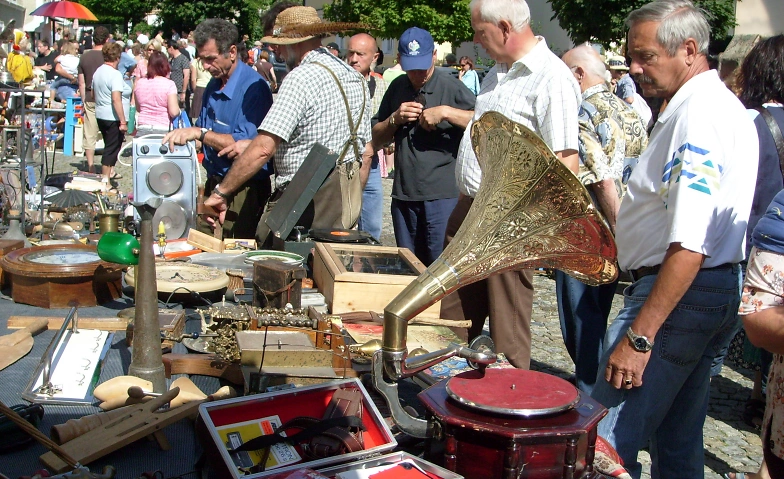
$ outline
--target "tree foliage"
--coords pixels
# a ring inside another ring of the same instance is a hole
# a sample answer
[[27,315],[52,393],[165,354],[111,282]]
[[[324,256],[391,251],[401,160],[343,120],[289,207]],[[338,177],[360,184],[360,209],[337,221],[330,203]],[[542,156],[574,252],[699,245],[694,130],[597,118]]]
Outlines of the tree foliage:
[[158,15],[160,28],[167,34],[173,28],[178,31],[191,31],[202,21],[208,18],[223,18],[229,20],[237,26],[241,34],[247,34],[253,38],[260,38],[260,29],[259,12],[269,6],[272,0],[158,0]]
[[[566,29],[574,43],[581,43],[587,41],[594,41],[607,46],[612,42],[623,42],[626,32],[625,19],[631,11],[649,2],[649,0],[548,0],[562,28]],[[712,40],[723,40],[727,35],[729,29],[735,26],[734,19],[734,0],[693,0],[710,15],[709,21],[712,29],[711,36]]]
[[156,8],[157,4],[156,0],[80,0],[78,1],[93,12],[100,21],[97,23],[114,25],[121,31],[126,31],[127,25],[130,24],[134,25],[143,22],[147,13],[152,11]]
[[426,29],[430,32],[436,42],[448,42],[457,43],[470,40],[473,34],[470,23],[469,0],[433,0],[426,2],[414,0],[336,0],[330,5],[325,5],[324,15],[328,20],[350,22],[364,22],[374,27],[372,33],[381,38],[398,38],[407,29],[414,26]]

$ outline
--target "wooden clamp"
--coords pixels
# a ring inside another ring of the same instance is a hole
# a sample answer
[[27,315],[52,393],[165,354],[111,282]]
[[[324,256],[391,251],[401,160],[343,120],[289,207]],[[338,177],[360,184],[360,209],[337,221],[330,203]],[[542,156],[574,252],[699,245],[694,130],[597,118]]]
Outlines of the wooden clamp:
[[[81,464],[87,464],[146,436],[157,433],[168,425],[178,421],[195,413],[202,401],[194,401],[179,407],[160,410],[159,409],[178,395],[180,390],[175,387],[160,396],[145,403],[127,406],[123,409],[128,412],[106,425],[90,431],[62,445],[63,449]],[[52,452],[48,452],[40,456],[41,462],[56,473],[60,473],[70,470],[70,467]]]

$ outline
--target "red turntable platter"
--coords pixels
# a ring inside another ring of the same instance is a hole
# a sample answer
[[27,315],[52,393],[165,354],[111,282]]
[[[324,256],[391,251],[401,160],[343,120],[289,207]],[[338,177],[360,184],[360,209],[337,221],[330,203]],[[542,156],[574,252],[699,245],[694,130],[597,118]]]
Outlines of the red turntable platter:
[[555,414],[571,409],[579,400],[580,394],[577,388],[563,379],[543,373],[519,369],[497,368],[464,372],[449,379],[446,385],[446,392],[452,399],[469,408],[498,414],[527,417],[534,417]]

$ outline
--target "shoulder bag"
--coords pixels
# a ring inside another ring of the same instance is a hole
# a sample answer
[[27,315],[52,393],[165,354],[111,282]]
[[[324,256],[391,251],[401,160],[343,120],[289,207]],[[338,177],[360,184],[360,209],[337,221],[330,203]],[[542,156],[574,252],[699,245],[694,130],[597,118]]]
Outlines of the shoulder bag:
[[784,137],[778,124],[769,111],[764,106],[760,106],[754,109],[758,111],[766,123],[774,139],[780,162],[780,169],[784,177]]
[[[362,195],[362,187],[360,178],[361,158],[361,153],[357,145],[357,133],[363,118],[367,99],[363,87],[363,106],[356,125],[353,120],[347,96],[337,76],[322,63],[314,63],[325,69],[333,78],[341,93],[346,109],[349,127],[351,133],[348,140],[343,147],[337,160],[335,167],[313,197],[314,219],[311,228],[341,228],[350,229],[355,226],[361,213]],[[346,156],[353,147],[354,157],[347,160]]]

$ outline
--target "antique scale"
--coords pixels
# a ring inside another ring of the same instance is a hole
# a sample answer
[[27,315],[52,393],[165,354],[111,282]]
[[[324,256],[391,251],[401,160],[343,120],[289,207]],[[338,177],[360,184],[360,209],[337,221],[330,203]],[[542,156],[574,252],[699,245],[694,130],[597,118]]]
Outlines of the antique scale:
[[[469,479],[502,478],[594,478],[593,463],[598,423],[607,410],[566,381],[543,373],[514,369],[485,368],[496,361],[496,355],[479,340],[468,347],[452,344],[446,349],[412,357],[406,349],[407,321],[452,291],[495,273],[513,269],[541,267],[559,269],[593,286],[614,281],[617,276],[616,249],[611,231],[592,203],[586,189],[535,133],[495,112],[485,113],[471,128],[471,137],[483,174],[481,187],[463,225],[440,257],[385,308],[382,348],[373,355],[373,383],[389,403],[393,418],[401,429],[414,437],[427,438],[431,455],[436,453],[447,468]],[[465,359],[478,369],[441,381],[418,395],[427,410],[427,420],[412,417],[400,406],[396,381],[408,377],[454,355]]]

